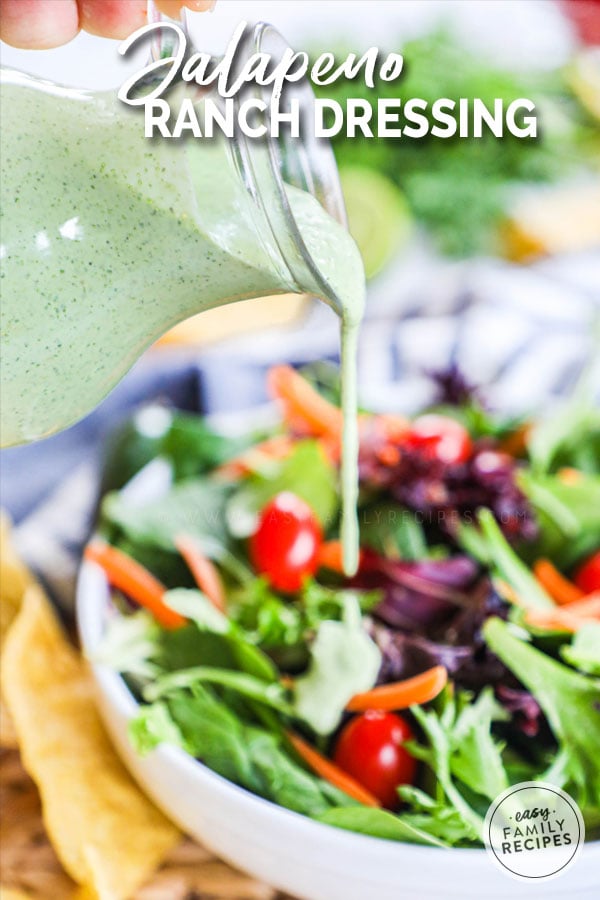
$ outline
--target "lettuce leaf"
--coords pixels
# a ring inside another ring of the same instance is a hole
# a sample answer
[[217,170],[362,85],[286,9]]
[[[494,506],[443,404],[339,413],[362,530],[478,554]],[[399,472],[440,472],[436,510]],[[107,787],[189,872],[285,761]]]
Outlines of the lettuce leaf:
[[491,688],[485,688],[474,703],[467,692],[459,692],[454,698],[447,690],[442,700],[441,710],[432,709],[428,710],[415,706],[410,709],[424,733],[427,744],[411,742],[407,745],[410,752],[429,766],[435,775],[448,804],[459,816],[463,824],[463,839],[469,841],[479,841],[483,824],[482,812],[491,800],[508,787],[509,783],[501,754],[502,748],[492,736],[492,722],[507,718],[506,714],[494,699]]
[[311,508],[325,530],[332,524],[338,508],[337,474],[335,468],[326,458],[319,444],[313,440],[303,440],[298,443],[292,453],[283,461],[275,464],[267,470],[249,476],[231,498],[227,506],[227,524],[232,534],[239,538],[248,537],[255,529],[258,513],[274,496],[283,491],[291,491],[304,500]]
[[473,845],[474,841],[470,828],[466,828],[465,824],[461,816],[447,800],[443,794],[439,792],[439,797],[435,799],[420,789],[411,785],[401,785],[398,789],[399,797],[409,806],[411,811],[401,813],[403,821],[437,838],[450,846],[461,845]]
[[578,669],[589,674],[600,676],[600,623],[588,622],[582,626],[575,635],[571,644],[564,644],[560,649],[561,655],[566,662]]
[[[587,457],[593,457],[593,469],[597,470],[600,459],[600,411],[594,408],[593,395],[593,383],[594,373],[593,368],[585,371],[572,396],[552,411],[552,415],[540,420],[532,429],[528,438],[528,450],[533,470],[538,474],[549,473],[557,464],[581,467],[581,462],[585,462]],[[581,453],[584,447],[588,451],[585,456]]]
[[129,730],[131,741],[138,752],[147,753],[163,742],[178,744],[218,774],[257,794],[296,812],[318,817],[334,806],[350,805],[354,802],[346,795],[316,777],[299,765],[287,752],[280,736],[264,728],[244,722],[232,709],[231,705],[219,700],[209,689],[198,684],[191,690],[178,690],[166,699],[142,708],[131,724]]
[[490,648],[531,692],[542,707],[564,757],[564,774],[578,790],[577,799],[581,806],[600,807],[600,680],[574,671],[513,634],[511,627],[498,618],[490,618],[483,627],[484,638]]
[[403,816],[398,816],[384,810],[362,806],[355,807],[333,808],[318,817],[319,822],[343,829],[383,839],[441,847],[447,847],[447,843],[409,821]]
[[519,484],[536,510],[540,527],[540,536],[535,548],[535,555],[549,557],[562,569],[566,569],[600,546],[600,476],[581,472],[577,481],[569,484],[556,475],[538,474],[533,471],[522,471],[519,477]]
[[224,507],[231,489],[205,477],[178,482],[165,496],[141,505],[130,502],[124,493],[107,493],[102,505],[102,522],[117,529],[129,539],[145,546],[174,552],[174,536],[183,533],[198,538],[205,553],[214,558],[218,558],[222,549],[229,543],[225,522]]
[[482,534],[487,542],[488,557],[492,566],[497,572],[514,590],[524,606],[534,609],[551,609],[555,605],[552,599],[539,583],[528,567],[515,553],[506,540],[492,513],[486,509],[480,509],[478,517]]

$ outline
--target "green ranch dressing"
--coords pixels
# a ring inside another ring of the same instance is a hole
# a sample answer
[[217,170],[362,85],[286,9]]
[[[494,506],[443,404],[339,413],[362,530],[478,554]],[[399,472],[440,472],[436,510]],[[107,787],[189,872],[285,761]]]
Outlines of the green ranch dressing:
[[347,574],[354,575],[358,567],[359,549],[359,530],[357,514],[358,488],[358,452],[359,444],[357,406],[357,348],[358,330],[363,316],[366,296],[365,275],[361,255],[354,241],[346,230],[326,213],[316,199],[307,193],[288,188],[287,193],[294,216],[310,254],[331,287],[341,306],[340,326],[342,407],[343,419],[341,480],[342,506],[342,518],[341,533],[344,569]]
[[[2,85],[3,124],[0,155],[2,235],[2,300],[1,413],[2,445],[7,446],[42,438],[70,425],[94,408],[145,350],[171,326],[195,313],[243,299],[304,290],[294,283],[270,237],[256,228],[250,195],[243,189],[225,146],[217,142],[142,140],[138,116],[125,112],[112,93],[91,94],[57,88],[17,76],[22,82]],[[360,252],[346,231],[307,193],[289,187],[288,200],[303,240],[341,307],[342,385],[344,424],[342,474],[342,535],[345,569],[353,574],[358,561],[357,490],[356,332],[363,312],[365,283]]]

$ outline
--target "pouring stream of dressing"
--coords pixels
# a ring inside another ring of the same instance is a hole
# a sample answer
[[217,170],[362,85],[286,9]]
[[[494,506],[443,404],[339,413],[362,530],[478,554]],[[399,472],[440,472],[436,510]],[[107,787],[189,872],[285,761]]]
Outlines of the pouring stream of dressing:
[[358,247],[348,232],[325,212],[317,200],[310,195],[294,188],[286,187],[287,196],[298,228],[310,254],[335,295],[341,312],[340,322],[342,411],[343,419],[341,476],[342,510],[341,531],[344,571],[348,576],[356,573],[359,556],[359,531],[357,515],[358,485],[358,455],[359,443],[357,405],[357,347],[358,331],[365,307],[366,289],[364,268]]

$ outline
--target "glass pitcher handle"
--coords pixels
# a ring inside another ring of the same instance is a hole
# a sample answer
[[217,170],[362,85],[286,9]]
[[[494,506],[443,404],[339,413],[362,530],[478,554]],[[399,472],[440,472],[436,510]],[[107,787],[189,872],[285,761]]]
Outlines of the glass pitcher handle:
[[[164,57],[172,56],[174,48],[174,37],[169,33],[160,32],[152,37],[150,52],[150,62],[156,61]],[[187,21],[185,7],[181,11],[181,19],[178,21],[172,19],[161,13],[156,6],[154,0],[147,0],[147,21],[149,25],[158,22],[171,22],[180,26],[187,36]]]

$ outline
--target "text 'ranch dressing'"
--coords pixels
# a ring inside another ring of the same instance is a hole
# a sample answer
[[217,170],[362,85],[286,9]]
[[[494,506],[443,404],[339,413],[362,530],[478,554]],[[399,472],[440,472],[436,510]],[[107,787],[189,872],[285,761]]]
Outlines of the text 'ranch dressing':
[[[295,283],[270,234],[257,228],[253,200],[241,182],[225,140],[144,140],[138,117],[119,103],[112,92],[90,93],[61,88],[15,73],[2,86],[3,126],[1,136],[2,293],[1,424],[3,447],[38,439],[65,428],[93,409],[147,348],[170,327],[196,313],[242,299],[310,290],[311,286]],[[364,307],[365,279],[360,253],[351,237],[309,193],[286,187],[290,207],[305,245],[334,295],[341,322],[343,419],[342,490],[342,534],[345,570],[353,574],[358,561],[357,486],[356,333]]]

